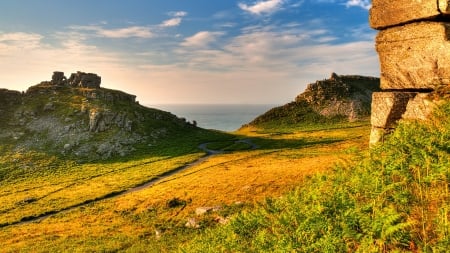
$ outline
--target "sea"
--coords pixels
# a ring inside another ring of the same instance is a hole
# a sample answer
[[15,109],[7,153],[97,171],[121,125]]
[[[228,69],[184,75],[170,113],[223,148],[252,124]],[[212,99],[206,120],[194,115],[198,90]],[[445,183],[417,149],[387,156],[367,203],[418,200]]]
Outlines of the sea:
[[272,108],[278,106],[273,104],[160,104],[156,105],[147,105],[147,106],[169,112],[187,120],[191,122],[196,121],[198,126],[207,129],[214,129],[229,132],[237,130],[243,125],[248,123],[260,115]]

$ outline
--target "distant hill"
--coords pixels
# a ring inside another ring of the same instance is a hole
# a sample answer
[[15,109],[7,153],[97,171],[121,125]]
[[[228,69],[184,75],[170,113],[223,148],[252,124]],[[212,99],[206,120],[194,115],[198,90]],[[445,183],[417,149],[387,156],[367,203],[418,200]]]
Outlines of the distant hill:
[[350,122],[365,119],[370,116],[371,107],[372,93],[380,90],[380,82],[379,78],[354,75],[339,75],[332,73],[330,78],[312,83],[308,85],[305,91],[296,97],[295,101],[279,107],[274,108],[265,113],[243,127],[249,126],[274,128],[286,125],[294,125],[292,124],[305,125],[339,122]]
[[135,101],[135,96],[119,91],[100,88],[100,76],[79,72],[75,73],[67,80],[62,72],[55,72],[52,81],[45,81],[31,87],[24,93],[4,89],[0,89],[0,113],[2,117],[0,124],[0,142],[17,151],[32,151],[50,153],[88,160],[103,159],[131,154],[138,147],[150,147],[158,144],[162,140],[181,133],[197,131],[196,127],[188,122],[168,112],[147,108]]

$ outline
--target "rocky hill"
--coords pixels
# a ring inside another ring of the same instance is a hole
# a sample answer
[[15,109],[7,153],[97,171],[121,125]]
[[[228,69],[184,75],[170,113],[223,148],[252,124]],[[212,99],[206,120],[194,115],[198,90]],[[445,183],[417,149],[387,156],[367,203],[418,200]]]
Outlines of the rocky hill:
[[295,101],[282,106],[271,109],[248,124],[250,126],[276,126],[282,124],[308,124],[323,123],[341,121],[355,121],[367,118],[370,114],[371,109],[372,93],[380,90],[380,82],[379,78],[353,75],[339,75],[332,73],[330,78],[312,83],[308,85],[305,91],[296,97]]
[[0,89],[0,113],[2,117],[0,124],[0,141],[7,144],[12,150],[21,151],[33,151],[51,153],[83,159],[105,159],[117,156],[125,156],[135,151],[138,146],[153,146],[162,139],[167,138],[176,133],[196,129],[194,126],[170,113],[144,107],[135,101],[135,96],[119,91],[107,89],[100,87],[101,78],[95,74],[79,72],[72,74],[68,80],[62,72],[55,72],[51,81],[45,81],[29,88],[26,92],[22,92]]

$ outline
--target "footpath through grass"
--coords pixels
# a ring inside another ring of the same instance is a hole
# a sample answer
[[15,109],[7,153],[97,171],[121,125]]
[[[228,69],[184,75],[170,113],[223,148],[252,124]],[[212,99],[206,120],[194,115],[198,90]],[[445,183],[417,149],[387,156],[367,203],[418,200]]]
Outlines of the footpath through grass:
[[[329,171],[336,163],[345,161],[367,147],[369,128],[368,123],[345,128],[326,130],[294,131],[278,134],[239,131],[238,136],[202,136],[211,143],[208,148],[216,146],[231,151],[213,156],[202,163],[166,179],[149,188],[136,192],[92,203],[54,215],[41,221],[0,228],[0,240],[5,252],[54,252],[69,251],[90,252],[113,251],[136,252],[173,252],[207,229],[226,223],[235,215],[245,210],[251,210],[267,197],[279,197],[303,183],[309,177],[319,172]],[[181,143],[145,155],[143,151],[136,159],[90,164],[59,167],[65,163],[56,163],[51,176],[41,171],[34,176],[22,178],[10,176],[1,189],[4,200],[10,202],[3,209],[2,223],[9,222],[53,208],[60,208],[87,198],[92,194],[99,195],[136,184],[145,177],[151,177],[162,171],[187,163],[202,155],[194,141],[189,141],[191,146]],[[251,147],[245,143],[235,144],[234,139],[249,139],[260,148],[256,150],[242,150]],[[202,215],[197,215],[195,210],[200,207],[221,207],[216,210]],[[187,221],[195,221],[193,226],[186,227]],[[33,163],[37,164],[36,157]]]

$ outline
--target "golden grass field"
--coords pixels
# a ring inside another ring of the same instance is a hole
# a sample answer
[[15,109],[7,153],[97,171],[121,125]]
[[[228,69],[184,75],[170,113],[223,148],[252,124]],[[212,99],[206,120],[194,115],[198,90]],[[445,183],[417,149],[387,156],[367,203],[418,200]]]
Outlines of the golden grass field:
[[[234,133],[241,138],[249,139],[260,148],[253,150],[235,151],[208,157],[205,161],[167,178],[146,189],[98,201],[52,215],[42,220],[14,225],[7,225],[0,229],[1,252],[87,252],[110,251],[143,252],[164,252],[176,250],[181,243],[186,242],[203,228],[218,225],[215,221],[229,217],[235,213],[252,207],[267,197],[279,197],[284,193],[300,185],[305,178],[316,173],[331,170],[335,164],[346,162],[367,149],[370,129],[369,123],[365,122],[342,128],[326,130],[293,131],[289,133],[258,133],[257,129],[246,128]],[[58,175],[37,178],[33,181],[15,182],[11,185],[2,185],[0,189],[0,215],[1,223],[16,221],[22,217],[43,212],[51,206],[62,207],[111,192],[129,187],[143,180],[154,177],[163,171],[172,169],[196,160],[204,153],[198,153],[172,158],[155,157],[133,162],[132,167],[129,163],[81,166],[73,169],[72,175],[56,183]],[[201,216],[195,214],[195,208],[221,206],[221,211]],[[199,220],[200,229],[184,227],[189,217]],[[28,204],[17,205],[20,200],[31,195],[40,200]],[[181,200],[183,204],[175,207],[168,207],[167,202],[175,199]],[[89,179],[85,175],[97,175]]]

